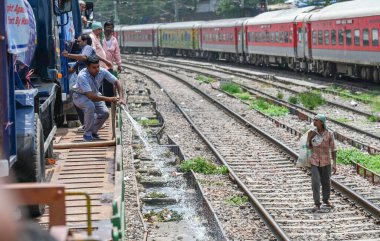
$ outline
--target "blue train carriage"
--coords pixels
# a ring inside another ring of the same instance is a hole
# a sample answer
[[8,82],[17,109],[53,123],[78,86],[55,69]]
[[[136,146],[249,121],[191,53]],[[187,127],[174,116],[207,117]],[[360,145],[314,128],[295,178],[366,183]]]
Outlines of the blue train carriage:
[[[1,95],[0,103],[1,107],[0,120],[3,124],[1,131],[1,147],[0,176],[7,176],[11,171],[18,182],[45,182],[45,155],[50,158],[53,154],[52,143],[56,129],[55,120],[63,115],[63,100],[65,100],[65,93],[69,93],[68,82],[64,72],[67,67],[60,57],[60,52],[65,42],[62,37],[65,32],[66,25],[73,20],[73,9],[79,9],[77,5],[73,8],[74,3],[78,4],[77,0],[0,0],[0,16],[5,16],[0,18],[0,78],[2,82],[0,89]],[[43,206],[31,207],[31,215],[36,216],[43,213]],[[61,23],[57,22],[57,18],[62,19]]]
[[187,22],[171,23],[163,25],[159,27],[160,36],[160,40],[161,54],[174,56],[178,54],[183,56],[187,56],[191,57],[199,55],[200,49],[200,30],[202,21],[190,21],[192,22]]

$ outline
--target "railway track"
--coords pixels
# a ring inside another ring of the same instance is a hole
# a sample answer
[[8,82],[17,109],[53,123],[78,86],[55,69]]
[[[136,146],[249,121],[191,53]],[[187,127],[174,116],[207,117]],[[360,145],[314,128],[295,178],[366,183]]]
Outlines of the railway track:
[[[231,111],[227,114],[222,112],[212,104],[204,100],[205,96],[200,96],[190,91],[189,87],[179,83],[161,73],[157,73],[158,69],[147,71],[140,67],[127,67],[144,72],[158,80],[162,87],[179,102],[183,110],[200,130],[230,167],[235,177],[249,196],[255,196],[274,218],[277,223],[291,239],[308,240],[317,240],[321,238],[329,240],[339,239],[356,240],[377,238],[379,234],[379,229],[372,218],[368,218],[365,213],[352,206],[349,202],[335,193],[332,198],[336,204],[336,208],[331,210],[324,208],[322,213],[312,214],[308,211],[312,205],[310,185],[310,177],[298,169],[289,161],[295,158],[291,150],[284,151],[284,147],[279,148],[277,144],[267,140],[259,134],[250,132],[245,125],[231,117]],[[329,232],[322,232],[327,228]],[[339,188],[339,183],[334,184]],[[281,230],[277,235],[281,236]]]
[[[345,141],[355,147],[360,147],[360,149],[365,149],[372,153],[380,153],[380,137],[361,129],[334,120],[330,118],[330,128],[333,129],[340,140]],[[263,91],[259,90],[263,87],[248,80],[243,79],[240,81],[234,81],[238,84],[242,86],[242,88],[248,91],[253,95],[269,99],[281,105],[294,110],[294,112],[301,112],[305,119],[311,121],[316,112],[308,110],[304,108],[297,105],[294,105],[282,100],[280,100],[273,94],[268,94]],[[159,64],[159,66],[168,68],[172,71],[177,71],[182,70],[195,73],[207,75],[214,78],[223,79],[230,78],[230,76],[219,72],[219,70],[209,70],[211,69],[204,70],[203,67],[184,67],[178,64],[172,65],[174,64],[157,63],[154,60],[153,63]],[[370,123],[368,128],[370,127],[376,130],[377,125],[380,125],[380,123]],[[168,66],[171,66],[179,70],[172,69]],[[335,116],[335,112],[330,115]]]

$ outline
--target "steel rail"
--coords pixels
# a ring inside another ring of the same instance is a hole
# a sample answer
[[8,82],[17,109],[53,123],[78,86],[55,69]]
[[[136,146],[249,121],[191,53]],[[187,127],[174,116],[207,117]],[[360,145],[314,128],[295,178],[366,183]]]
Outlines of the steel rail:
[[[241,122],[247,127],[263,136],[276,145],[289,155],[290,158],[294,159],[298,159],[298,154],[278,140],[272,137],[272,136],[251,123],[241,116],[233,111],[217,100],[214,99],[209,95],[188,82],[181,77],[177,75],[164,70],[153,67],[128,62],[128,64],[151,69],[151,70],[162,73],[179,81],[203,96],[212,103],[216,105],[227,114],[235,118]],[[380,208],[366,199],[355,191],[331,177],[332,186],[339,192],[348,197],[370,213],[376,218],[380,220]],[[259,212],[260,215],[264,220],[267,225],[273,224],[275,226],[268,226],[272,230],[276,230],[275,235],[281,237],[282,230],[277,223],[271,223],[275,222],[266,209],[263,213]],[[206,138],[203,134],[199,132],[200,135],[210,147],[218,158],[227,166],[230,171],[230,168],[224,159]],[[251,192],[247,188],[237,177],[235,173],[231,171],[232,176],[242,188],[245,193],[250,193],[249,198],[253,197],[257,200]],[[167,92],[161,87],[177,107],[182,112],[186,119],[189,119],[189,123],[196,129],[198,129],[186,114]],[[257,206],[254,207],[262,211],[263,206],[257,201]],[[142,72],[135,69],[134,70],[146,76],[150,79],[153,79]],[[270,216],[263,215],[267,213]],[[132,69],[128,66],[125,67]]]

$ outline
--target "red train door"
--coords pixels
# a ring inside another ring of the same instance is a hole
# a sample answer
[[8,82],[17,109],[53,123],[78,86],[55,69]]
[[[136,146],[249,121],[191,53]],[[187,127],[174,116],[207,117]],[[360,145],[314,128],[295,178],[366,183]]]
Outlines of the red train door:
[[305,51],[304,47],[305,37],[306,36],[304,33],[303,23],[301,22],[300,22],[296,24],[296,28],[295,28],[294,32],[296,36],[296,38],[295,42],[297,51],[296,52],[296,57],[299,58],[304,58],[305,56]]

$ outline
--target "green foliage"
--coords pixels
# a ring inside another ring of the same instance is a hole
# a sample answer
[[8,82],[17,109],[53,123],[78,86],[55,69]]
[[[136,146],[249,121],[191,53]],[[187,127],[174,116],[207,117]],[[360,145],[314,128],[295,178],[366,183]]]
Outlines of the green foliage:
[[161,222],[178,221],[182,220],[183,216],[176,211],[174,210],[170,210],[166,208],[164,208],[164,209],[158,212],[156,212],[153,210],[145,214],[144,215],[144,219],[145,217],[148,221],[149,222],[154,222],[156,221]]
[[234,94],[235,97],[241,100],[250,100],[252,97],[251,96],[248,92],[244,92],[242,93],[238,93]]
[[299,102],[299,100],[297,96],[291,96],[288,98],[288,102],[292,104],[297,105]]
[[220,86],[220,90],[221,89],[226,92],[231,94],[242,93],[242,91],[239,85],[238,85],[234,83],[225,83]]
[[316,107],[324,105],[326,102],[320,93],[315,91],[307,91],[309,92],[305,92],[298,94],[298,99],[299,97],[300,101],[304,107],[310,110],[314,110]]
[[338,151],[337,154],[337,163],[339,163],[347,165],[351,164],[351,160],[367,168],[372,171],[377,173],[380,174],[380,155],[371,155],[362,152],[357,149],[349,148],[351,149],[343,149]]
[[146,195],[147,198],[164,198],[169,197],[164,193],[153,191]]
[[343,117],[339,118],[335,118],[335,120],[341,123],[345,123],[350,122],[350,119]]
[[[159,22],[171,22],[175,21],[175,2],[177,3],[178,11],[178,21],[182,21],[182,16],[193,13],[196,7],[197,1],[191,0],[178,0],[174,1],[160,0],[128,0],[124,1],[117,1],[116,9],[121,24],[129,24],[127,25]],[[113,19],[114,15],[114,0],[99,0],[94,3],[95,20],[103,22]]]
[[[216,13],[224,18],[244,17],[245,15],[245,9],[254,9],[258,6],[260,1],[258,0],[246,0],[242,1],[230,0],[220,0]],[[244,6],[243,4],[244,1]]]
[[252,108],[260,111],[272,117],[277,116],[284,116],[288,114],[289,112],[289,110],[285,107],[273,104],[272,104],[261,98],[257,98],[259,99],[256,99],[251,102],[251,106]]
[[277,94],[277,98],[281,100],[283,99],[284,95],[284,93],[282,92],[278,92]]
[[233,196],[227,199],[226,201],[231,205],[236,206],[240,206],[248,202],[249,200],[249,198],[248,197],[244,195],[245,196]]
[[192,170],[197,173],[208,174],[226,174],[228,173],[228,169],[224,166],[218,167],[202,157],[197,157],[197,158],[189,160],[182,162],[180,166],[180,170],[183,172],[188,172]]
[[212,78],[202,75],[197,75],[195,79],[199,82],[201,83],[205,83],[208,84],[216,81]]
[[138,121],[140,125],[147,127],[148,126],[154,125],[158,125],[159,123],[160,122],[156,119],[143,119]]
[[375,115],[372,115],[367,118],[370,122],[376,122],[380,121],[380,118],[379,117]]
[[342,97],[349,98],[354,98],[359,101],[365,102],[369,101],[372,103],[371,106],[373,111],[376,112],[380,112],[380,94],[378,91],[360,92],[353,92],[349,90],[335,85],[331,85],[328,89],[339,93]]

